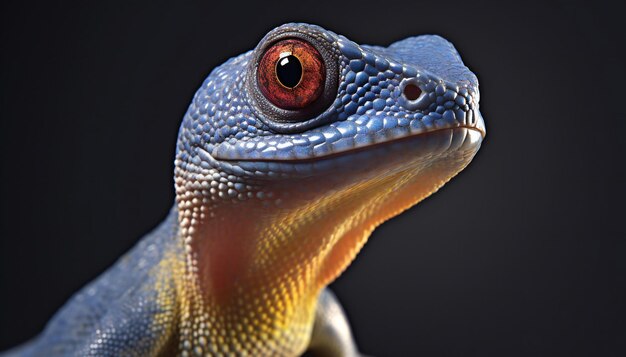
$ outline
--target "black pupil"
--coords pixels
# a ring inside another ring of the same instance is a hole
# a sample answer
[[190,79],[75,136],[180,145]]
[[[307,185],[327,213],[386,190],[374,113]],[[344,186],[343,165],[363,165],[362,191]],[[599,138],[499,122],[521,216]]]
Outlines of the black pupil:
[[288,88],[292,88],[296,87],[300,80],[302,76],[302,66],[298,58],[292,55],[280,58],[276,66],[276,73],[277,77],[281,84]]

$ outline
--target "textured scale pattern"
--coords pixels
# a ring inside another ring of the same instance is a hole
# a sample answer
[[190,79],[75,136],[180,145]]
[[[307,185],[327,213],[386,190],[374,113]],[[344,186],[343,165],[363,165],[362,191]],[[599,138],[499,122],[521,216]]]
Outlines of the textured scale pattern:
[[[358,353],[339,303],[325,287],[349,265],[376,226],[430,195],[469,163],[479,147],[486,129],[478,108],[479,95],[477,77],[465,67],[453,46],[441,37],[430,35],[408,38],[386,47],[358,45],[342,36],[313,25],[291,23],[272,30],[255,49],[231,59],[212,71],[197,91],[183,119],[177,141],[174,178],[176,202],[167,219],[105,273],[80,291],[60,310],[37,339],[11,352],[19,356],[132,356],[161,355],[200,356],[297,356],[310,349],[337,356],[353,356]],[[326,91],[313,103],[320,111],[289,111],[269,106],[256,87],[257,62],[267,47],[284,37],[308,41],[320,51],[327,67]],[[407,85],[418,86],[422,94],[414,100],[403,94]]]

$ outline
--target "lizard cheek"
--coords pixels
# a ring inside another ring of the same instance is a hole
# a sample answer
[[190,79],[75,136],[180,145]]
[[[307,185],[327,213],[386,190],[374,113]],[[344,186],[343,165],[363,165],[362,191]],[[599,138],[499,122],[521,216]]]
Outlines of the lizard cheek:
[[273,104],[281,109],[294,110],[303,109],[315,102],[320,96],[324,88],[326,75],[324,61],[320,53],[308,42],[298,39],[286,39],[278,42],[269,47],[262,56],[257,69],[257,83],[263,95]]

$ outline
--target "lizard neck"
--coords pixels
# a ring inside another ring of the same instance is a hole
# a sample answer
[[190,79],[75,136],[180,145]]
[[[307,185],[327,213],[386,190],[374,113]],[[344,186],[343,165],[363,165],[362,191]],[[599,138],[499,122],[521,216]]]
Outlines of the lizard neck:
[[[287,350],[286,355],[296,355],[303,352],[309,342],[317,298],[321,290],[332,281],[346,268],[363,246],[374,227],[384,220],[397,214],[431,192],[433,185],[439,184],[440,178],[433,175],[433,183],[425,179],[419,182],[419,187],[427,183],[428,190],[417,190],[413,172],[403,171],[394,174],[378,176],[374,179],[344,185],[323,183],[314,189],[302,190],[303,180],[291,185],[281,184],[280,190],[265,186],[265,192],[276,193],[269,199],[211,201],[197,206],[186,204],[190,200],[179,201],[181,234],[186,246],[189,283],[185,285],[189,311],[187,318],[192,326],[207,326],[209,346],[242,346],[247,343],[246,350],[262,356],[277,350]],[[194,333],[203,328],[189,327]]]
[[355,257],[377,224],[413,203],[413,195],[402,196],[396,188],[408,182],[404,173],[354,182],[355,177],[349,176],[334,181],[314,179],[265,184],[251,199],[218,200],[181,193],[177,195],[179,211],[180,237],[185,244],[187,273],[182,296],[182,335],[206,332],[207,346],[247,346],[245,351],[254,351],[253,355],[266,355],[278,350],[289,351],[284,355],[297,355],[302,353],[308,344],[313,323],[317,298],[321,290],[339,275]]
[[181,301],[181,349],[190,350],[200,338],[222,353],[243,352],[253,355],[270,355],[277,351],[285,351],[284,355],[297,355],[303,353],[309,341],[318,293],[342,272],[356,256],[375,227],[428,196],[458,172],[469,162],[476,149],[437,152],[424,140],[425,149],[410,140],[397,147],[397,155],[390,155],[390,160],[364,160],[375,156],[375,149],[366,152],[360,160],[344,160],[340,157],[321,167],[315,175],[283,176],[245,181],[245,177],[224,174],[215,170],[200,174],[177,167],[176,176],[177,203],[179,211],[180,238],[185,247],[185,279]]
[[185,221],[184,217],[189,210],[181,210],[181,233],[186,233],[187,250],[188,284],[183,284],[185,300],[189,301],[189,320],[193,321],[192,331],[202,331],[205,325],[207,346],[213,346],[219,350],[225,347],[258,355],[265,355],[277,350],[286,350],[291,354],[299,354],[306,348],[312,328],[317,296],[324,285],[318,281],[319,253],[311,243],[320,237],[312,236],[294,243],[296,232],[280,232],[279,216],[267,214],[270,210],[258,201],[224,202],[220,204],[200,207],[198,211],[207,212],[196,219]]

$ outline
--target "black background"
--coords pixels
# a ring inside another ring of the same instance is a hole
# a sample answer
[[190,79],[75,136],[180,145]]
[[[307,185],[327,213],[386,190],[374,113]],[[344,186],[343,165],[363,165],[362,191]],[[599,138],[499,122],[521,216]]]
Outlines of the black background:
[[178,125],[195,90],[214,66],[253,47],[269,29],[289,21],[314,22],[360,43],[387,44],[410,35],[438,33],[452,41],[481,82],[481,107],[489,134],[473,163],[435,196],[377,229],[353,266],[332,286],[346,307],[361,351],[378,356],[626,356],[626,148],[625,69],[623,8],[598,2],[506,2],[464,1],[322,3],[294,0],[282,3],[226,1],[222,4],[154,1],[72,5],[50,1],[1,3],[0,204],[0,350],[33,337],[69,296],[108,267],[140,237],[161,220],[173,203],[172,160]]

